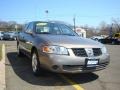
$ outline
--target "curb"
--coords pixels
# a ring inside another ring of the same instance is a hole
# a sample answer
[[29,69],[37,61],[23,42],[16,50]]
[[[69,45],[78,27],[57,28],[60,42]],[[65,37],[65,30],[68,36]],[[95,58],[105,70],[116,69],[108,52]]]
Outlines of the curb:
[[0,62],[0,90],[6,90],[5,75],[5,45],[3,43],[2,48],[2,60]]

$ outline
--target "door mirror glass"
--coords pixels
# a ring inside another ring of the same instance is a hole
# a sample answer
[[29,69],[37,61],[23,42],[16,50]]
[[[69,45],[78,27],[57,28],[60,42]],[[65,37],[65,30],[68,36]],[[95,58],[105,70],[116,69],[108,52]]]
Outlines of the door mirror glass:
[[32,35],[33,34],[32,30],[28,30],[25,32]]

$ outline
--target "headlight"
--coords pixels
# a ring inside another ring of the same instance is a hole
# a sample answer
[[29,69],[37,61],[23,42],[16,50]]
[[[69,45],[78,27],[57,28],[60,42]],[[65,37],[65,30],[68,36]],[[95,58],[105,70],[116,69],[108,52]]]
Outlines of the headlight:
[[105,46],[102,47],[102,52],[103,54],[107,53],[107,50]]
[[59,46],[45,46],[42,48],[43,52],[47,53],[58,54],[64,55],[68,55],[68,51],[67,48]]

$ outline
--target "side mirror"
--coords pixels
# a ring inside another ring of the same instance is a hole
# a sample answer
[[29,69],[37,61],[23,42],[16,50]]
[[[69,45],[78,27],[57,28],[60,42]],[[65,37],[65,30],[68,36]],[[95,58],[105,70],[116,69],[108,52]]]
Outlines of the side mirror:
[[29,34],[32,35],[33,35],[33,34],[32,30],[28,30],[25,32]]

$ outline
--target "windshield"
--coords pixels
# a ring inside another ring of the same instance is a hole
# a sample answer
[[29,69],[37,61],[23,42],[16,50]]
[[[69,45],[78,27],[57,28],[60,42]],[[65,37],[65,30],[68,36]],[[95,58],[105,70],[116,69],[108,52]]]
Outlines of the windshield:
[[70,27],[64,24],[60,24],[50,23],[37,23],[36,26],[36,33],[39,34],[47,34],[60,35],[66,35],[75,36],[76,34]]

